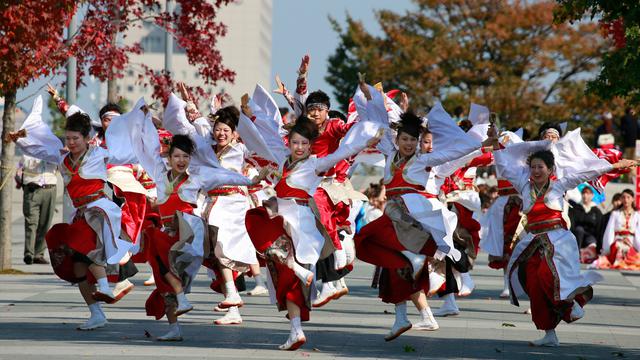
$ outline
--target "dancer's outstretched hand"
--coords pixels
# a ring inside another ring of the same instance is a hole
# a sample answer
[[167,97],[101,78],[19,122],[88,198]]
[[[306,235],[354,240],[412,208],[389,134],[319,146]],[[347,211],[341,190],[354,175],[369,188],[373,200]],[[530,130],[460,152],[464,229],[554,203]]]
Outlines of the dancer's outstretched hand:
[[298,74],[301,76],[306,75],[309,67],[310,60],[310,56],[307,54],[306,54],[302,57],[301,62],[298,70]]

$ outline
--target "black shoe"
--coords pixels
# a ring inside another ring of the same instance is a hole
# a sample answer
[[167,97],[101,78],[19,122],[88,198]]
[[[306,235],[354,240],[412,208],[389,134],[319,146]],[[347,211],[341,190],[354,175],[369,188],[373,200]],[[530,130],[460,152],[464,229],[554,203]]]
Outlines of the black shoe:
[[38,264],[49,264],[49,263],[43,256],[39,256],[34,258],[33,263]]
[[33,257],[31,255],[28,255],[24,256],[23,260],[25,264],[30,265],[33,263]]

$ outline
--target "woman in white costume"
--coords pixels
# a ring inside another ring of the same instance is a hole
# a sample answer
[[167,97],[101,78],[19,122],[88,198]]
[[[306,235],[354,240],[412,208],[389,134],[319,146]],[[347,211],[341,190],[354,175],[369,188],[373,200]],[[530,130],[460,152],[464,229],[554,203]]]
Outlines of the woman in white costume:
[[[625,189],[621,195],[622,204],[621,208],[612,212],[606,227],[603,238],[602,253],[607,259],[611,268],[629,270],[636,270],[640,269],[640,232],[640,213],[636,210],[633,191],[629,189]],[[606,263],[600,259],[599,263]]]
[[[218,304],[217,308],[229,310],[223,317],[214,322],[218,325],[242,324],[242,318],[238,309],[244,304],[236,286],[235,279],[249,270],[249,266],[258,264],[255,250],[244,225],[244,216],[250,208],[247,188],[239,186],[223,186],[215,188],[206,189],[207,199],[201,215],[214,230],[215,247],[211,249],[213,254],[205,264],[212,268],[216,275],[212,288],[225,294],[224,300]],[[245,145],[236,140],[237,135],[236,130],[239,113],[235,107],[231,106],[218,109],[213,116],[213,126],[204,118],[200,116],[191,101],[184,102],[172,94],[169,100],[163,121],[168,130],[175,134],[187,134],[198,143],[215,142],[212,146],[197,147],[195,155],[205,163],[215,159],[225,169],[242,174],[247,165],[247,160],[253,157]],[[188,92],[183,89],[182,96],[190,99]]]
[[[271,100],[261,107],[252,101],[249,105],[245,99],[240,122],[239,131],[244,141],[260,155],[279,164],[281,178],[275,186],[276,196],[262,206],[248,211],[246,220],[247,230],[259,253],[265,256],[271,281],[275,290],[275,299],[279,310],[286,310],[291,326],[290,337],[279,348],[283,350],[294,350],[303,345],[306,340],[300,321],[309,321],[310,299],[310,287],[314,276],[308,269],[314,266],[318,260],[331,254],[334,250],[331,241],[319,220],[319,216],[312,197],[322,179],[318,174],[332,167],[338,162],[356,154],[371,144],[380,126],[369,122],[358,123],[348,132],[338,150],[324,157],[319,158],[310,154],[312,142],[319,133],[314,123],[304,116],[299,117],[288,135],[288,151],[278,134],[278,130],[269,115],[275,103]],[[380,116],[387,116],[382,100],[379,96],[376,101],[370,102],[369,107]]]
[[[127,237],[121,238],[121,209],[105,196],[104,187],[107,180],[107,163],[120,164],[133,162],[131,158],[120,158],[113,152],[100,147],[89,145],[90,118],[85,114],[78,111],[67,118],[65,126],[65,146],[68,151],[63,151],[63,145],[41,118],[42,106],[42,99],[40,95],[35,101],[31,112],[19,131],[8,135],[24,153],[35,158],[57,163],[64,180],[65,189],[72,201],[74,210],[69,223],[56,224],[49,231],[46,236],[54,271],[61,279],[78,284],[79,289],[92,314],[84,324],[79,326],[78,330],[90,330],[104,326],[107,321],[98,301],[115,302],[115,297],[109,286],[107,274],[116,281],[118,273],[118,264],[133,245],[132,240]],[[135,110],[122,116],[134,118],[143,114]],[[93,282],[97,282],[97,291],[94,286]]]
[[[440,104],[436,104],[427,116],[429,120],[429,129],[433,136],[436,151],[429,153],[416,152],[422,120],[409,113],[403,114],[395,141],[398,147],[392,143],[394,139],[387,137],[377,146],[386,157],[386,163],[384,181],[386,188],[387,203],[384,215],[361,229],[360,233],[354,238],[357,257],[364,261],[396,271],[410,267],[406,277],[418,284],[428,280],[428,273],[422,271],[427,256],[435,256],[441,259],[449,255],[459,260],[460,254],[453,246],[451,224],[444,216],[444,205],[436,199],[437,195],[429,193],[425,189],[433,167],[462,157],[481,147],[481,142],[470,137],[457,127]],[[385,341],[391,341],[412,327],[407,317],[406,306],[407,299],[396,302],[396,319]],[[361,95],[354,98],[357,107]]]
[[199,193],[208,189],[226,185],[249,185],[253,183],[244,176],[217,166],[196,165],[190,167],[192,155],[196,146],[190,138],[184,135],[173,135],[169,149],[168,170],[160,154],[160,144],[157,130],[153,125],[149,116],[131,125],[130,137],[135,140],[133,150],[141,165],[145,168],[157,187],[157,202],[161,220],[161,227],[147,229],[147,236],[150,240],[149,259],[154,274],[156,289],[150,296],[146,303],[147,314],[159,319],[166,314],[170,325],[170,331],[157,339],[161,341],[181,341],[182,337],[177,317],[193,309],[185,294],[189,292],[193,279],[212,246],[207,227],[201,218],[194,215]]
[[584,316],[583,306],[594,296],[591,284],[599,280],[599,275],[591,272],[580,273],[579,252],[575,237],[568,229],[562,214],[565,192],[575,187],[582,182],[593,179],[611,170],[633,166],[636,162],[623,160],[613,165],[596,157],[578,135],[564,138],[554,144],[554,152],[560,157],[573,158],[572,171],[565,171],[562,178],[556,179],[552,177],[557,163],[549,141],[515,144],[494,153],[498,175],[510,181],[523,199],[523,211],[527,217],[527,232],[513,251],[508,268],[512,304],[518,305],[518,297],[526,293],[530,299],[532,318],[537,328],[546,332],[543,338],[529,342],[534,346],[557,346],[559,342],[554,330],[561,320],[568,322],[576,321]]

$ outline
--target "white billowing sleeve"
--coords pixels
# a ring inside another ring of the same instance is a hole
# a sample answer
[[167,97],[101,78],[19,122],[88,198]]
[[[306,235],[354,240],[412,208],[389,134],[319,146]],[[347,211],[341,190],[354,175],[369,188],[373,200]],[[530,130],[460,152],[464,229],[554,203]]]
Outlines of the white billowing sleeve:
[[164,190],[159,188],[164,186],[164,179],[167,168],[160,154],[160,145],[159,136],[157,130],[153,124],[150,112],[142,118],[136,117],[134,120],[131,135],[133,151],[135,153],[137,161],[153,180],[158,188],[158,193]]
[[282,121],[277,106],[269,94],[259,85],[257,85],[249,104],[255,118],[250,119],[245,115],[241,113],[237,131],[248,149],[264,159],[271,161],[281,166],[289,154],[289,150],[284,144],[282,137]]
[[197,174],[198,178],[203,190],[206,191],[226,185],[235,186],[248,186],[252,184],[250,179],[236,172],[220,167],[216,168],[208,167],[201,167]]
[[490,112],[488,108],[484,106],[472,103],[470,107],[469,115],[469,119],[473,125],[468,134],[481,141],[488,139],[486,134],[490,124]]
[[105,141],[107,145],[108,153],[108,164],[120,165],[136,163],[136,155],[133,148],[133,141],[136,140],[130,137],[136,122],[136,117],[138,122],[145,118],[145,114],[141,109],[145,104],[144,98],[140,98],[136,103],[130,112],[123,114],[112,119],[105,133]]
[[34,158],[57,164],[61,163],[63,159],[62,151],[63,145],[59,138],[55,136],[49,127],[42,121],[42,109],[43,103],[42,96],[39,95],[34,102],[30,113],[19,130],[26,130],[26,137],[17,139],[16,143],[23,153]]
[[[220,167],[217,157],[211,145],[210,137],[210,133],[198,134],[198,129],[203,129],[203,126],[195,126],[188,121],[185,110],[186,102],[181,99],[172,93],[166,106],[163,118],[163,127],[174,135],[180,134],[189,136],[194,143],[195,147],[195,151],[192,157],[190,167],[196,173],[200,167]],[[205,118],[199,121],[206,121]]]
[[516,190],[522,194],[530,176],[530,169],[527,163],[528,156],[536,151],[548,149],[552,145],[550,141],[545,140],[543,141],[523,142],[510,145],[502,150],[494,151],[494,158],[496,167],[497,177],[505,179],[512,183]]
[[279,139],[287,135],[287,131],[283,129],[284,123],[281,116],[279,108],[277,104],[269,92],[265,88],[258,84],[257,84],[254,90],[252,98],[253,103],[261,109],[264,113],[265,119],[270,121],[257,123],[257,127],[262,131],[268,131],[271,137],[272,136],[277,133]]
[[396,133],[390,127],[391,120],[385,106],[385,99],[381,93],[372,86],[367,85],[372,98],[372,100],[368,102],[359,85],[356,89],[353,99],[359,121],[369,121],[378,124],[384,132],[381,139],[376,148],[386,156],[391,156],[396,149],[393,139]]
[[455,122],[438,101],[427,115],[429,129],[433,135],[434,152],[417,155],[416,161],[426,167],[434,167],[460,158],[478,149],[482,146],[481,142],[470,136],[457,126]]
[[482,149],[476,149],[470,153],[457,159],[453,160],[437,166],[432,171],[436,171],[437,175],[441,177],[447,177],[453,174],[455,171],[464,166],[475,158],[482,155]]
[[555,163],[557,168],[558,181],[565,191],[572,189],[579,185],[580,183],[594,179],[603,174],[612,171],[613,167],[608,161],[598,158],[584,141],[580,134],[579,128],[568,133],[557,142],[554,146]]

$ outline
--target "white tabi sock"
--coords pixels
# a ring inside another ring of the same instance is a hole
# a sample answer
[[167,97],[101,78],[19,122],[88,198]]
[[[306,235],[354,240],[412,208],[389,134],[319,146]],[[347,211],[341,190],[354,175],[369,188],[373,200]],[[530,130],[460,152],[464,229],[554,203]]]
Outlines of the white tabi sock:
[[240,316],[239,310],[238,306],[231,306],[233,307],[229,307],[228,315],[229,314],[236,316]]
[[427,307],[419,311],[422,317],[422,320],[426,322],[431,322],[432,317],[431,313],[431,309],[428,307]]
[[265,269],[264,271],[266,272],[266,268],[261,268],[261,274],[257,275],[255,276],[256,286],[261,286],[266,288],[266,282],[264,277],[262,274],[263,274],[262,269]]
[[97,302],[88,306],[91,314],[91,317],[100,316],[105,317],[100,305],[101,304]]
[[170,332],[175,332],[179,334],[180,333],[180,329],[178,321],[174,322],[176,323],[170,323]]
[[102,277],[104,278],[97,279],[97,283],[99,291],[109,293],[110,291],[109,285],[108,281],[106,277]]
[[296,337],[299,335],[303,334],[301,323],[301,318],[299,317],[295,317],[290,320],[291,331],[290,333],[292,338]]
[[443,307],[445,308],[452,309],[456,309],[458,308],[456,303],[454,294],[452,293],[450,293],[444,296],[444,302]]
[[178,303],[179,304],[183,303],[188,302],[188,301],[184,292],[179,292],[181,293],[177,293],[176,296]]
[[225,282],[226,295],[227,297],[229,296],[237,293],[237,290],[234,281],[229,281]]
[[398,303],[400,304],[395,304],[395,311],[396,323],[403,322],[408,322],[407,311],[407,307],[406,303]]

